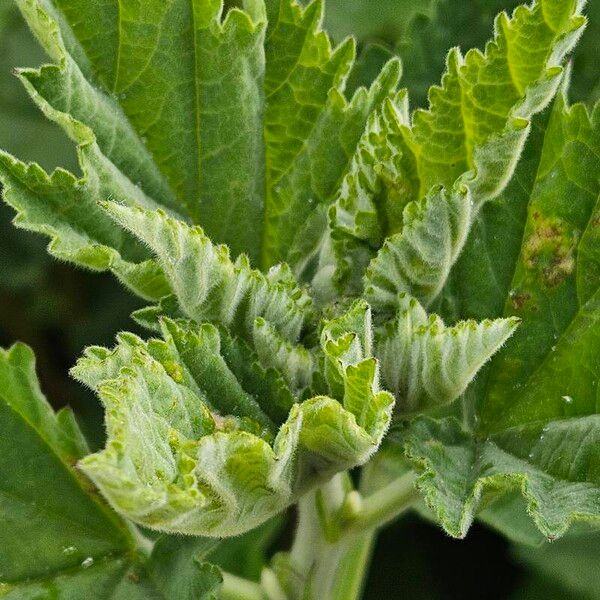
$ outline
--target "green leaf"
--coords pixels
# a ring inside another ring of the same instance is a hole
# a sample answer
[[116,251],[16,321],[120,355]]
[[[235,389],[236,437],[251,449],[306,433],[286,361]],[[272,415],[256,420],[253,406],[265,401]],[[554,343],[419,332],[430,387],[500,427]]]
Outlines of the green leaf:
[[[311,300],[305,291],[298,286],[288,268],[284,266],[272,268],[266,275],[250,268],[247,258],[242,254],[234,264],[230,259],[226,246],[214,246],[199,227],[192,228],[159,212],[152,212],[112,205],[106,209],[124,228],[133,232],[150,248],[157,253],[159,262],[170,286],[174,291],[179,313],[199,322],[210,322],[227,329],[231,334],[244,340],[256,354],[266,379],[270,377],[269,371],[277,371],[290,388],[291,394],[298,396],[311,382],[314,362],[310,352],[297,343],[312,316]],[[218,354],[219,342],[215,340],[207,345]],[[236,352],[248,353],[241,344],[237,344]],[[259,387],[250,391],[263,395],[265,390]],[[208,376],[205,368],[197,366],[204,377]],[[213,334],[205,334],[210,338],[219,337],[215,329]],[[291,405],[286,402],[285,418]],[[242,355],[239,359],[240,367],[245,362]],[[257,373],[252,379],[260,378],[262,373]],[[277,409],[278,400],[272,408]],[[213,372],[218,381],[222,380]]]
[[94,270],[113,270],[126,285],[145,298],[157,299],[170,292],[161,272],[145,250],[113,224],[97,203],[111,198],[145,208],[161,207],[186,223],[200,223],[213,241],[228,244],[234,257],[244,251],[254,264],[268,267],[286,258],[297,234],[311,214],[334,194],[371,112],[397,85],[400,72],[398,61],[392,61],[369,91],[360,88],[349,101],[341,93],[355,54],[350,40],[334,49],[320,27],[322,4],[317,0],[303,9],[293,0],[248,1],[224,14],[223,2],[210,0],[177,1],[168,5],[155,0],[150,5],[121,7],[73,0],[56,5],[46,0],[18,0],[22,13],[55,64],[19,71],[19,77],[38,107],[77,143],[82,177],[59,170],[50,175],[5,153],[0,154],[0,178],[5,187],[4,198],[18,212],[17,225],[50,236],[50,253]]
[[396,411],[400,413],[417,413],[432,407],[450,403],[461,395],[480,369],[514,332],[518,319],[500,319],[478,323],[471,321],[463,321],[451,327],[447,327],[438,315],[428,316],[415,299],[404,296],[398,302],[400,306],[397,318],[387,323],[378,336],[375,353],[381,365],[383,387],[393,393],[397,399]]
[[418,191],[419,183],[415,165],[402,134],[402,123],[408,120],[408,107],[406,91],[401,91],[393,98],[387,99],[380,108],[372,113],[333,204],[328,212],[329,228],[320,241],[321,245],[317,268],[312,280],[316,295],[321,301],[332,300],[341,288],[350,291],[361,291],[361,277],[372,255],[372,248],[380,246],[387,231],[399,228],[402,223],[402,213],[406,204]]
[[370,308],[364,301],[357,301],[344,316],[325,322],[323,327],[321,343],[325,356],[325,375],[331,394],[335,397],[343,397],[344,407],[355,416],[357,423],[367,431],[385,432],[389,423],[389,414],[394,402],[393,398],[389,392],[378,390],[379,372],[379,363],[373,356],[373,334]]
[[[564,412],[565,416],[595,412],[595,346],[599,277],[596,224],[600,183],[596,170],[600,164],[598,153],[600,146],[600,109],[589,115],[580,104],[568,109],[563,98],[558,98],[547,131],[534,188],[530,198],[519,258],[513,267],[513,274],[505,309],[523,318],[523,327],[513,342],[499,358],[489,379],[487,398],[480,409],[484,428],[491,430],[527,420],[542,420]],[[563,397],[572,396],[575,401],[572,408]]]
[[418,486],[424,494],[426,500],[447,532],[456,537],[465,537],[482,500],[489,494],[493,496],[514,489],[519,489],[526,499],[528,512],[541,532],[551,539],[561,536],[574,520],[597,521],[600,510],[597,450],[600,418],[596,415],[571,419],[522,425],[492,435],[481,441],[465,430],[452,418],[438,422],[421,416],[411,426],[403,438],[408,455],[422,471]]
[[[294,404],[292,391],[280,379],[279,386],[268,387],[265,372],[248,370],[235,351],[236,340],[209,323],[161,320],[165,339],[146,342],[129,334],[121,336],[114,351],[91,347],[73,372],[76,377],[97,390],[105,406],[108,438],[105,450],[80,460],[80,466],[114,507],[133,521],[158,530],[208,536],[231,536],[250,530],[282,511],[302,494],[335,473],[365,463],[376,450],[390,422],[393,397],[377,388],[376,360],[347,354],[344,348],[354,334],[342,322],[328,325],[321,344],[335,374],[328,387],[330,396],[316,396]],[[245,362],[251,364],[259,359],[251,353]]]
[[[71,412],[65,408],[55,415],[41,393],[35,375],[33,354],[28,347],[18,344],[6,351],[0,350],[0,510],[3,526],[0,535],[0,595],[8,599],[61,598],[172,598],[173,585],[179,586],[177,598],[207,598],[216,591],[222,577],[214,567],[190,565],[185,573],[182,569],[165,572],[164,550],[160,542],[148,562],[139,554],[129,527],[101,501],[87,480],[72,467],[87,451],[87,446]],[[171,561],[185,562],[179,550],[172,547]],[[188,585],[196,595],[183,592]],[[197,595],[198,590],[205,590],[206,596]]]
[[437,0],[425,0],[418,2],[411,0],[381,0],[377,10],[367,1],[358,0],[349,5],[340,0],[328,0],[326,7],[326,15],[325,22],[328,30],[335,39],[340,39],[351,34],[355,35],[360,41],[380,38],[385,41],[394,41],[404,35],[412,23],[419,18],[433,15],[435,11]]
[[[368,0],[355,0],[350,7],[342,0],[328,0],[325,25],[335,40],[354,33],[359,43],[359,54],[357,65],[361,73],[366,73],[363,64],[380,65],[378,53],[372,51],[373,46],[385,46],[388,55],[397,54],[402,60],[404,71],[403,80],[406,87],[410,90],[411,102],[419,106],[426,106],[428,90],[439,78],[444,69],[444,59],[450,47],[459,46],[464,49],[471,48],[483,48],[495,16],[503,10],[510,14],[519,4],[518,0],[473,0],[466,2],[459,0],[432,0],[417,2],[412,1],[382,0],[376,4]],[[575,100],[595,102],[599,93],[597,69],[595,63],[599,22],[598,3],[588,1],[587,12],[590,21],[581,42],[574,55],[574,69],[578,76],[572,81],[571,91]],[[372,76],[360,80],[366,85],[373,80]],[[354,79],[357,74],[355,69],[350,79]]]
[[580,532],[568,536],[551,544],[547,544],[542,548],[531,549],[524,547],[517,547],[512,550],[517,559],[531,569],[561,593],[562,597],[593,598],[597,597],[597,591],[600,584],[597,567],[598,553],[598,532]]
[[222,581],[222,576],[218,568],[212,564],[206,562],[218,547],[218,542],[212,540],[162,536],[155,544],[147,566],[158,597],[168,599],[175,598],[185,600],[215,600],[219,597],[218,590]]
[[154,212],[112,204],[105,208],[121,226],[135,235],[156,254],[163,271],[176,296],[180,309],[185,316],[199,322],[209,321],[228,328],[248,339],[253,339],[255,320],[260,317],[270,324],[283,339],[293,343],[297,342],[310,310],[311,300],[304,290],[298,286],[288,269],[281,267],[275,268],[265,275],[259,271],[251,269],[247,257],[241,255],[235,263],[230,260],[228,247],[214,245],[199,227],[192,227],[159,211]]
[[284,517],[278,517],[249,532],[238,537],[222,540],[210,554],[210,561],[229,573],[255,581],[260,580],[262,571],[268,561],[269,552],[281,533],[286,521]]
[[[404,434],[408,452],[424,472],[419,484],[448,533],[463,536],[478,510],[507,490],[520,489],[526,500],[527,510],[542,533],[550,539],[562,535],[574,520],[598,521],[600,490],[598,443],[599,427],[598,404],[599,274],[597,266],[596,222],[598,217],[600,136],[599,109],[589,114],[583,106],[568,107],[560,95],[542,132],[534,137],[529,159],[516,174],[524,191],[513,210],[506,197],[482,213],[478,228],[474,230],[456,274],[463,284],[450,286],[446,293],[450,306],[474,314],[493,310],[519,316],[523,320],[517,332],[465,398],[474,415],[472,432],[452,420],[438,422],[419,420]],[[497,268],[490,296],[476,293],[484,271]],[[509,233],[505,239],[484,232],[502,231],[505,224]],[[521,245],[519,250],[506,246],[507,241]]]
[[[576,41],[585,22],[576,3],[541,0],[530,7],[520,7],[510,19],[504,14],[497,16],[495,39],[486,46],[485,54],[473,49],[463,58],[457,49],[450,53],[446,72],[440,88],[431,88],[429,110],[416,110],[411,123],[404,124],[408,144],[411,148],[420,182],[419,200],[409,203],[404,210],[404,223],[401,231],[390,237],[369,267],[365,279],[365,296],[377,311],[392,312],[398,292],[408,292],[428,307],[441,292],[452,266],[458,258],[477,213],[484,204],[502,192],[512,175],[530,129],[530,119],[548,104],[560,83],[564,56]],[[521,58],[523,44],[530,44],[527,61]],[[447,190],[433,186],[446,186]]]
[[[2,429],[1,443],[2,501],[3,514],[1,572],[5,581],[21,580],[30,577],[43,577],[45,573],[79,565],[87,556],[100,557],[126,551],[128,542],[128,534],[118,520],[86,491],[84,481],[69,467],[85,453],[85,444],[71,414],[67,411],[55,415],[40,392],[35,376],[33,354],[27,346],[15,345],[11,350],[0,352],[0,405]],[[25,546],[36,550],[24,556],[22,550]],[[75,547],[74,556],[63,549]]]
[[[318,299],[329,302],[338,292],[356,294],[363,289],[362,275],[366,272],[364,286],[366,297],[376,311],[392,314],[398,292],[408,292],[427,307],[436,299],[461,251],[478,212],[484,204],[501,193],[510,179],[530,130],[530,119],[552,99],[561,80],[562,62],[578,38],[586,21],[575,4],[544,0],[529,7],[521,7],[510,19],[504,14],[498,15],[494,40],[487,45],[484,53],[473,49],[463,57],[457,48],[450,52],[441,87],[431,88],[429,109],[409,114],[406,91],[386,100],[381,108],[372,114],[329,213],[330,228],[321,239],[317,273],[312,277]],[[531,58],[524,64],[515,49],[528,44]]]

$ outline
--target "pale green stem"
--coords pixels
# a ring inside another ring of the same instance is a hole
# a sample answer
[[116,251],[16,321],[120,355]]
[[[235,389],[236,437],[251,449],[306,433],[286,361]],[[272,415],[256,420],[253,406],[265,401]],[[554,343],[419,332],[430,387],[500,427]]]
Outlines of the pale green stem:
[[414,485],[416,475],[412,472],[408,472],[362,500],[356,513],[349,518],[341,527],[341,536],[373,529],[379,528],[393,520],[399,515],[412,506],[419,496]]
[[220,600],[266,600],[266,597],[260,584],[254,582],[223,571],[223,581],[220,592]]
[[357,536],[350,536],[344,539],[343,543],[346,549],[338,565],[333,587],[334,593],[331,600],[357,600],[361,598],[369,568],[371,556],[377,533],[375,529]]
[[[298,527],[296,537],[290,555],[294,570],[301,575],[301,586],[310,585],[311,594],[320,600],[358,600],[361,594],[377,529],[395,518],[413,504],[417,497],[414,487],[414,474],[408,473],[363,499],[358,492],[350,491],[348,474],[338,474],[315,493],[308,494],[300,500]],[[301,589],[297,592],[301,594],[305,591]]]

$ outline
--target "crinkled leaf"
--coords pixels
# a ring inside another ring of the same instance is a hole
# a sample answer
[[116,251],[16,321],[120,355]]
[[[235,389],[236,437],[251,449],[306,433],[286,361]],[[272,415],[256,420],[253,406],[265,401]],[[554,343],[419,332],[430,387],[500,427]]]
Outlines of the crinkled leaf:
[[213,566],[195,564],[183,554],[177,543],[172,543],[168,553],[172,568],[165,570],[164,543],[158,542],[149,561],[139,556],[128,526],[102,502],[85,478],[72,467],[87,451],[87,446],[71,412],[65,408],[55,415],[41,393],[35,375],[33,354],[27,346],[17,344],[7,351],[0,350],[0,510],[2,518],[0,565],[0,595],[11,600],[46,598],[152,599],[183,598],[214,598],[221,580],[220,572]]
[[[286,383],[280,380],[281,389],[271,388],[272,397],[259,395],[266,378],[248,372],[227,345],[236,343],[231,337],[227,344],[215,325],[162,319],[165,339],[146,342],[132,335],[122,335],[114,351],[92,347],[74,370],[75,376],[97,390],[106,408],[108,441],[105,449],[80,461],[81,467],[115,508],[134,521],[160,530],[210,536],[228,536],[246,532],[282,511],[310,488],[339,471],[364,463],[375,452],[391,420],[393,396],[377,389],[376,362],[372,357],[352,356],[343,358],[331,348],[340,348],[353,333],[342,327],[323,336],[323,349],[336,370],[337,380],[329,386],[330,396],[318,396],[285,406],[276,394],[286,392]],[[294,398],[288,387],[284,402]]]
[[474,216],[473,200],[468,188],[463,185],[451,193],[441,187],[435,187],[424,199],[407,204],[403,217],[403,227],[402,232],[387,239],[375,258],[370,262],[365,275],[365,296],[377,311],[387,315],[396,311],[398,294],[408,294],[416,298],[425,306],[429,306],[442,290],[452,266],[460,254]]
[[[446,291],[450,306],[476,314],[494,309],[519,316],[523,321],[516,334],[492,362],[488,371],[470,391],[466,400],[475,414],[474,433],[462,429],[456,421],[417,421],[405,435],[410,456],[425,470],[419,484],[447,531],[455,535],[464,536],[478,509],[505,489],[520,489],[524,495],[528,511],[543,534],[550,538],[562,535],[574,520],[598,521],[600,492],[598,438],[599,329],[598,320],[600,305],[596,231],[598,216],[600,136],[598,108],[590,115],[581,104],[569,109],[563,97],[558,98],[543,133],[534,138],[537,160],[528,160],[518,175],[527,192],[513,212],[508,198],[484,211],[477,229],[473,233],[456,274],[465,273],[465,280]],[[519,253],[511,249],[494,265],[498,272],[490,296],[476,294],[479,282],[495,254],[502,251],[507,239],[521,244]],[[503,222],[511,233],[505,240],[497,235],[481,235],[487,231],[502,231]],[[471,267],[474,275],[466,275]]]
[[[279,371],[296,396],[311,384],[313,365],[311,353],[296,343],[311,317],[311,300],[307,294],[295,281],[288,268],[284,266],[272,268],[266,275],[250,268],[247,258],[243,255],[233,264],[226,246],[214,246],[199,227],[191,227],[162,213],[111,205],[107,210],[122,226],[136,235],[156,253],[163,272],[175,294],[176,301],[180,313],[199,322],[211,322],[226,329],[247,342],[256,354],[263,369]],[[244,349],[238,343],[238,353]]]
[[[497,17],[495,37],[483,53],[472,49],[464,58],[456,48],[450,53],[441,87],[431,89],[429,110],[417,110],[411,119],[408,110],[406,94],[400,94],[393,102],[389,99],[370,119],[330,214],[330,230],[321,243],[319,268],[313,281],[318,296],[328,300],[337,290],[359,292],[364,270],[384,239],[391,235],[367,271],[365,285],[367,298],[376,310],[392,312],[398,292],[407,291],[428,306],[440,293],[450,269],[460,254],[474,218],[482,205],[502,191],[511,176],[529,131],[530,118],[550,101],[560,80],[562,61],[578,37],[585,22],[576,3],[545,2],[518,9],[510,20],[505,14]],[[521,63],[514,50],[523,46],[522,37],[535,50],[527,64]]]
[[373,249],[381,245],[386,232],[398,229],[402,223],[403,210],[407,202],[418,193],[419,182],[414,163],[402,134],[401,123],[408,120],[408,106],[406,93],[402,90],[392,99],[387,99],[380,108],[372,113],[333,204],[328,212],[329,228],[322,236],[317,266],[312,281],[316,294],[321,301],[333,299],[345,287],[352,291],[361,289],[361,277],[373,253]]
[[494,321],[463,321],[451,327],[447,327],[438,315],[427,316],[425,311],[414,298],[403,296],[399,301],[399,309],[397,318],[387,323],[377,338],[375,353],[380,362],[383,387],[393,393],[397,399],[396,411],[400,413],[414,413],[452,402],[462,394],[480,369],[514,332],[518,319],[498,319]]
[[529,513],[540,530],[548,537],[554,538],[563,534],[574,520],[597,521],[600,509],[600,498],[598,445],[600,418],[596,415],[565,420],[527,424],[500,432],[479,440],[461,427],[460,423],[452,418],[439,422],[420,416],[411,426],[404,439],[407,454],[422,471],[418,486],[423,492],[426,500],[447,532],[456,537],[465,536],[481,503],[485,502],[486,494],[494,495],[517,488],[524,495]]
[[298,286],[288,269],[284,267],[273,268],[267,275],[251,268],[247,258],[242,254],[234,264],[226,246],[215,246],[198,226],[192,227],[161,212],[127,207],[114,204],[107,206],[107,210],[117,222],[136,236],[156,254],[165,275],[177,298],[180,309],[184,315],[199,322],[208,321],[224,326],[248,339],[253,338],[255,319],[262,318],[286,341],[297,342],[306,319],[310,312],[311,300],[303,289]]
[[335,397],[342,397],[345,408],[355,416],[357,423],[368,431],[386,431],[389,421],[389,412],[393,403],[393,397],[386,391],[378,391],[379,373],[379,363],[373,356],[373,333],[370,308],[365,302],[357,301],[344,316],[328,321],[324,324],[321,343],[325,354],[325,375],[331,394]]
[[[374,46],[385,46],[388,56],[394,53],[401,57],[404,70],[403,80],[411,95],[411,102],[419,106],[426,106],[428,88],[435,83],[444,69],[444,59],[450,46],[459,46],[464,49],[484,46],[495,16],[502,10],[511,13],[520,2],[516,0],[429,0],[400,2],[396,0],[382,0],[376,4],[369,0],[355,0],[350,7],[344,0],[328,0],[325,26],[336,40],[352,33],[357,37],[360,51],[356,67],[366,62],[374,66],[381,64],[378,54],[371,51]],[[571,91],[576,101],[595,101],[598,97],[598,74],[596,64],[599,5],[595,2],[588,2],[587,11],[591,21],[574,55],[574,67],[578,77],[572,82]],[[366,84],[373,80],[373,76],[361,79],[361,83]],[[366,73],[363,66],[360,73]],[[354,71],[350,79],[354,79]]]

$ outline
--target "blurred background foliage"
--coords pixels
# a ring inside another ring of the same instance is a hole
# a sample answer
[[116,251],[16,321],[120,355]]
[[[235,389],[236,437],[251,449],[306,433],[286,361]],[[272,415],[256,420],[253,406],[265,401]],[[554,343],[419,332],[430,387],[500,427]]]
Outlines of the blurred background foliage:
[[[365,598],[375,600],[383,598],[426,599],[505,598],[511,600],[600,599],[600,533],[578,529],[559,541],[534,548],[512,544],[481,524],[472,529],[466,541],[451,540],[435,526],[410,515],[382,532],[376,546]],[[38,357],[38,368],[45,392],[55,406],[72,404],[94,448],[102,444],[102,409],[91,395],[68,378],[67,371],[87,344],[110,345],[117,330],[136,329],[129,316],[139,303],[110,276],[87,273],[49,259],[43,239],[12,227],[12,210],[0,204],[0,345],[6,346],[19,339],[32,345]],[[348,91],[372,81],[384,62],[394,55],[400,55],[404,66],[403,84],[409,89],[412,107],[427,106],[427,88],[440,80],[448,48],[458,45],[464,50],[481,46],[489,38],[495,14],[520,4],[514,0],[326,0],[325,26],[337,43],[352,33],[358,40],[358,62],[348,84]],[[29,98],[13,73],[14,67],[39,66],[46,59],[11,0],[0,0],[0,146],[22,159],[39,162],[47,171],[59,166],[78,172],[75,148],[58,127],[46,120]],[[592,105],[600,96],[600,0],[589,0],[587,11],[590,23],[573,59],[570,99]],[[277,521],[222,547],[224,565],[246,576],[258,576],[265,546],[286,547],[294,520],[289,518],[287,526]]]

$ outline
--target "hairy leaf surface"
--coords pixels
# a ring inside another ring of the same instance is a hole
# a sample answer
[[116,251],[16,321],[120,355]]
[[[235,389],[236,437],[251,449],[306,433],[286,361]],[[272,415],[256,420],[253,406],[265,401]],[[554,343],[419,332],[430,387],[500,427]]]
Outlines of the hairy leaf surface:
[[[597,224],[600,183],[598,176],[600,142],[598,108],[590,115],[582,105],[568,107],[563,96],[558,97],[542,134],[533,138],[535,160],[527,160],[518,176],[527,191],[513,208],[506,197],[483,212],[456,272],[462,284],[450,286],[447,292],[450,306],[473,315],[498,311],[519,316],[523,321],[517,332],[467,397],[475,418],[473,433],[464,429],[455,421],[418,420],[406,434],[408,452],[424,471],[420,485],[447,530],[454,535],[464,536],[485,495],[516,488],[524,493],[529,513],[546,537],[560,536],[574,520],[597,520],[599,515],[598,430],[598,309]],[[489,295],[475,296],[471,290],[489,268],[498,272],[484,277],[496,283]],[[519,253],[508,252],[503,260],[496,262],[489,260],[503,249],[507,238],[521,244]],[[497,233],[485,237],[485,232],[502,231],[503,224],[509,233],[505,240]]]
[[[427,307],[437,298],[464,245],[476,214],[486,202],[500,194],[510,179],[530,130],[530,119],[549,103],[561,82],[563,60],[580,35],[585,19],[580,13],[582,4],[544,0],[527,7],[519,7],[510,18],[502,12],[496,20],[495,36],[483,53],[473,49],[463,56],[457,48],[450,52],[441,87],[431,88],[429,110],[417,110],[410,118],[404,96],[386,102],[379,115],[371,119],[330,214],[331,230],[323,245],[320,269],[334,278],[340,291],[360,292],[360,279],[370,258],[382,247],[366,271],[365,296],[373,307],[380,312],[393,313],[398,292],[409,292]],[[328,298],[332,292],[319,290],[320,278],[318,273],[315,283],[318,293]],[[529,48],[526,60],[523,48],[527,44]]]
[[[81,177],[60,168],[51,173],[0,152],[0,174],[5,198],[17,211],[17,225],[49,235],[53,255],[96,270],[112,270],[122,282],[155,304],[135,316],[162,336],[148,341],[122,333],[114,349],[90,348],[72,373],[99,394],[106,410],[107,445],[78,463],[116,511],[135,522],[161,531],[218,537],[237,535],[264,523],[336,473],[365,463],[378,448],[390,424],[395,400],[401,416],[454,410],[447,406],[462,395],[466,424],[420,416],[399,434],[410,458],[423,471],[419,485],[447,531],[464,536],[485,491],[521,488],[536,523],[546,536],[561,535],[573,519],[595,519],[599,511],[596,462],[598,263],[596,234],[598,185],[597,115],[557,103],[533,160],[526,153],[531,188],[498,211],[495,201],[509,185],[535,119],[551,101],[564,77],[564,63],[585,25],[582,0],[538,0],[496,19],[494,38],[483,51],[450,52],[441,86],[431,88],[429,109],[410,113],[406,91],[397,91],[401,65],[390,60],[370,87],[345,98],[344,87],[354,59],[352,41],[334,48],[320,28],[322,4],[317,0],[303,7],[292,0],[245,0],[231,7],[221,0],[122,2],[18,0],[21,11],[55,64],[18,72],[37,106],[78,144]],[[34,413],[24,391],[23,411],[55,449],[66,444],[51,416]],[[475,277],[487,268],[505,270],[489,295],[483,296]],[[522,242],[520,253],[482,236],[490,226]],[[515,314],[524,322],[521,330],[469,390],[474,376],[515,331]],[[156,584],[163,595],[183,595],[176,580]],[[215,572],[206,566],[207,582],[209,592]],[[425,314],[435,304],[440,316]]]
[[[327,0],[325,26],[336,40],[351,34],[355,35],[359,44],[359,56],[355,70],[350,78],[350,83],[356,80],[368,85],[390,56],[397,54],[402,59],[404,84],[410,91],[411,102],[419,106],[426,106],[429,87],[437,81],[444,69],[444,59],[450,47],[458,46],[465,50],[471,48],[483,48],[496,15],[503,10],[509,13],[519,4],[518,0],[429,0],[415,1],[382,0],[376,4],[368,0],[355,0],[350,7],[342,0]],[[597,2],[588,2],[586,12],[590,21],[574,55],[574,70],[578,73],[571,85],[572,96],[576,101],[596,102],[599,92],[596,62],[600,7]]]
[[[341,471],[366,462],[377,448],[391,420],[393,397],[377,388],[377,364],[366,347],[355,348],[353,332],[344,323],[327,325],[321,345],[332,370],[324,394],[297,401],[292,390],[274,368],[270,374],[247,368],[259,359],[249,351],[243,361],[239,360],[240,339],[230,337],[211,323],[177,322],[161,318],[164,339],[145,342],[135,336],[123,335],[114,351],[92,347],[74,370],[75,376],[97,390],[106,408],[108,440],[105,450],[82,459],[81,466],[117,510],[134,521],[160,530],[212,536],[230,536],[249,530],[282,511],[308,489]],[[270,375],[276,385],[268,387]]]
[[184,222],[201,224],[212,240],[228,244],[234,257],[244,251],[255,265],[267,267],[286,258],[297,230],[318,207],[334,194],[370,113],[398,85],[399,65],[393,61],[370,90],[360,89],[349,101],[342,95],[344,83],[353,60],[353,44],[349,41],[334,49],[320,28],[322,4],[317,0],[304,9],[291,0],[248,1],[224,14],[223,3],[206,0],[122,4],[120,8],[104,3],[52,3],[45,0],[18,0],[24,16],[56,64],[19,71],[19,77],[38,106],[78,144],[81,178],[59,169],[49,176],[37,166],[24,164],[6,153],[0,154],[0,176],[5,186],[4,199],[18,211],[17,225],[51,236],[50,251],[56,256],[96,270],[112,269],[123,282],[145,298],[157,299],[169,292],[161,272],[145,251],[112,223],[97,202],[113,199],[148,208],[162,207]]
[[517,319],[498,319],[494,321],[486,320],[479,323],[472,321],[462,321],[451,327],[447,327],[438,315],[427,316],[425,311],[414,298],[404,296],[399,299],[399,311],[396,319],[387,323],[377,336],[375,354],[380,359],[383,387],[393,393],[398,400],[397,412],[407,414],[421,412],[429,408],[451,403],[462,394],[480,369],[514,332],[518,323]]

